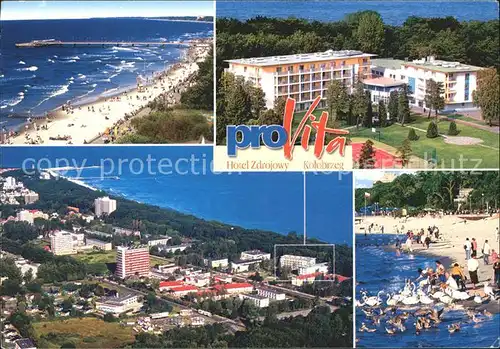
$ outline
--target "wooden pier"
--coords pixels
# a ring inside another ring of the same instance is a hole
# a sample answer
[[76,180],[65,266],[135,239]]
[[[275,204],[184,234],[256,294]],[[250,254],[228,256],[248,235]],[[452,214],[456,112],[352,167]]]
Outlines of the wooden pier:
[[109,46],[124,47],[134,47],[141,46],[146,47],[153,46],[157,47],[176,46],[197,46],[208,47],[212,45],[203,41],[182,41],[160,42],[148,42],[132,41],[128,42],[118,41],[70,41],[48,40],[36,40],[26,43],[15,43],[16,47],[21,48],[53,47],[105,47]]

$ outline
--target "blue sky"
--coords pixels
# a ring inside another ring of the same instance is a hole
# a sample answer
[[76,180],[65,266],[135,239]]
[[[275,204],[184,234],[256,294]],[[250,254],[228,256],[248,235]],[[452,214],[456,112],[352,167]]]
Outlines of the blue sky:
[[144,17],[177,16],[214,16],[214,5],[213,1],[6,1],[2,1],[1,16],[1,20],[42,19],[56,19],[79,18],[102,17]]
[[373,170],[359,170],[355,172],[355,188],[371,188],[375,182],[381,179],[386,172],[393,173],[399,175],[405,173],[415,173],[415,171],[408,170],[400,171],[395,171]]

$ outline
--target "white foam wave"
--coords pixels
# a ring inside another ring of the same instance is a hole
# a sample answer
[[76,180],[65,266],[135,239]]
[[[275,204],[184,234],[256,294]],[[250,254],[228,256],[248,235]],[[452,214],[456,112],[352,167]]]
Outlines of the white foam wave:
[[21,68],[15,69],[18,71],[34,71],[38,70],[38,67],[36,66],[31,66],[26,68]]
[[124,47],[113,46],[111,49],[114,51],[116,50],[117,51],[136,52],[137,52],[137,50],[132,48]]
[[72,60],[62,61],[65,63],[73,63],[77,61],[73,59]]
[[55,63],[55,61],[49,58],[47,61],[50,63]]
[[79,73],[78,76],[79,79],[85,79],[86,77],[86,75]]
[[96,60],[92,62],[96,63],[100,63],[103,61],[101,60]]
[[4,109],[9,107],[13,107],[19,104],[24,98],[24,94],[23,92],[19,92],[17,97],[7,100],[2,101],[2,106],[1,104],[0,109]]
[[50,98],[60,95],[64,94],[69,91],[69,83],[68,85],[64,85],[59,89],[58,90],[53,92],[49,97]]
[[23,65],[27,64],[23,61],[21,59],[18,63],[18,64]]

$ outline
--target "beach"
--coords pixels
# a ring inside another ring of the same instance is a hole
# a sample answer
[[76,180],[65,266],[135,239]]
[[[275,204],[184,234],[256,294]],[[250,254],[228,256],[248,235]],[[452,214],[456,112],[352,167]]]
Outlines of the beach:
[[[466,265],[465,254],[463,246],[466,238],[475,238],[478,246],[478,256],[479,266],[478,275],[480,281],[493,280],[493,272],[492,265],[483,265],[481,249],[485,240],[489,240],[489,245],[498,253],[500,247],[496,235],[496,229],[499,223],[499,214],[494,214],[493,216],[476,221],[466,220],[455,215],[434,216],[428,215],[423,217],[396,218],[388,216],[368,216],[359,224],[355,228],[356,234],[364,234],[364,228],[374,223],[375,229],[371,232],[380,234],[380,227],[384,225],[384,234],[396,234],[397,228],[401,234],[405,234],[409,229],[415,233],[423,229],[427,232],[427,228],[435,226],[439,228],[440,239],[430,244],[429,250],[420,244],[413,243],[412,248],[414,253],[435,257],[437,259],[444,258],[449,261],[458,263],[463,267]],[[450,267],[444,263],[446,268]]]
[[8,143],[13,145],[26,144],[61,145],[70,144],[85,144],[94,142],[101,143],[110,139],[109,134],[115,132],[114,136],[121,136],[117,126],[124,124],[126,120],[137,115],[146,105],[160,95],[164,95],[170,105],[177,103],[179,98],[179,92],[190,84],[190,78],[198,71],[198,63],[204,60],[209,53],[211,40],[206,40],[203,45],[198,45],[196,41],[189,47],[183,60],[170,66],[163,71],[137,81],[138,85],[101,95],[97,100],[87,103],[75,104],[71,101],[48,113],[46,117],[34,119],[20,130],[18,134],[8,138]]

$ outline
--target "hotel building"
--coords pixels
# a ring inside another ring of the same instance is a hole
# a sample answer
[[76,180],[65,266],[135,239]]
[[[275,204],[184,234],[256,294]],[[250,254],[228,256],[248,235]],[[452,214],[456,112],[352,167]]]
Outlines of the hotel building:
[[351,90],[356,80],[370,77],[371,57],[376,55],[351,50],[337,51],[330,50],[323,52],[278,56],[247,58],[225,61],[230,65],[225,71],[241,77],[264,90],[267,109],[273,107],[275,99],[281,97],[285,98],[290,97],[296,99],[296,110],[306,110],[312,103],[317,96],[321,96],[323,100],[319,104],[319,108],[327,106],[325,100],[328,83],[332,80],[338,80],[345,84]]
[[449,112],[464,110],[472,110],[477,109],[473,104],[472,95],[477,87],[477,72],[484,68],[456,62],[452,62],[434,59],[433,55],[419,60],[407,61],[392,59],[373,59],[371,71],[373,76],[389,78],[398,81],[403,81],[410,88],[411,96],[410,103],[415,106],[429,108],[425,102],[426,85],[428,80],[432,80],[443,83],[444,89],[445,106],[443,110]]
[[73,245],[73,237],[71,233],[64,231],[55,232],[50,238],[51,244],[51,250],[54,255],[64,255],[73,254],[75,251]]
[[101,197],[103,198],[98,198],[94,200],[95,208],[95,215],[99,217],[103,215],[104,214],[108,215],[116,210],[116,200],[111,199],[108,197]]
[[318,263],[320,264],[316,264],[309,266],[299,267],[298,270],[298,274],[301,275],[310,274],[318,272],[323,273],[328,273],[328,264],[326,263]]
[[316,258],[312,257],[299,256],[295,255],[283,255],[280,259],[280,266],[281,268],[288,267],[292,269],[290,270],[297,270],[300,268],[311,267],[316,265]]
[[118,293],[116,297],[105,297],[96,302],[96,309],[105,313],[111,313],[115,315],[119,315],[126,312],[131,311],[137,311],[141,308],[142,304],[138,300],[138,296],[130,294],[123,296],[118,296]]
[[250,251],[245,251],[241,252],[240,257],[241,260],[270,260],[271,256],[271,254],[270,253],[266,253],[259,250],[248,250]]
[[141,276],[148,276],[150,271],[149,254],[149,248],[146,246],[140,246],[138,247],[117,247],[117,251],[116,260],[117,264],[116,269],[116,276],[117,276],[123,279],[127,277],[136,275]]
[[264,308],[269,306],[269,302],[270,302],[269,298],[254,294],[239,294],[238,297],[242,300],[250,302],[252,304],[258,308]]
[[287,298],[286,297],[285,293],[271,289],[265,288],[257,288],[257,294],[260,296],[268,298],[274,300],[284,300]]

